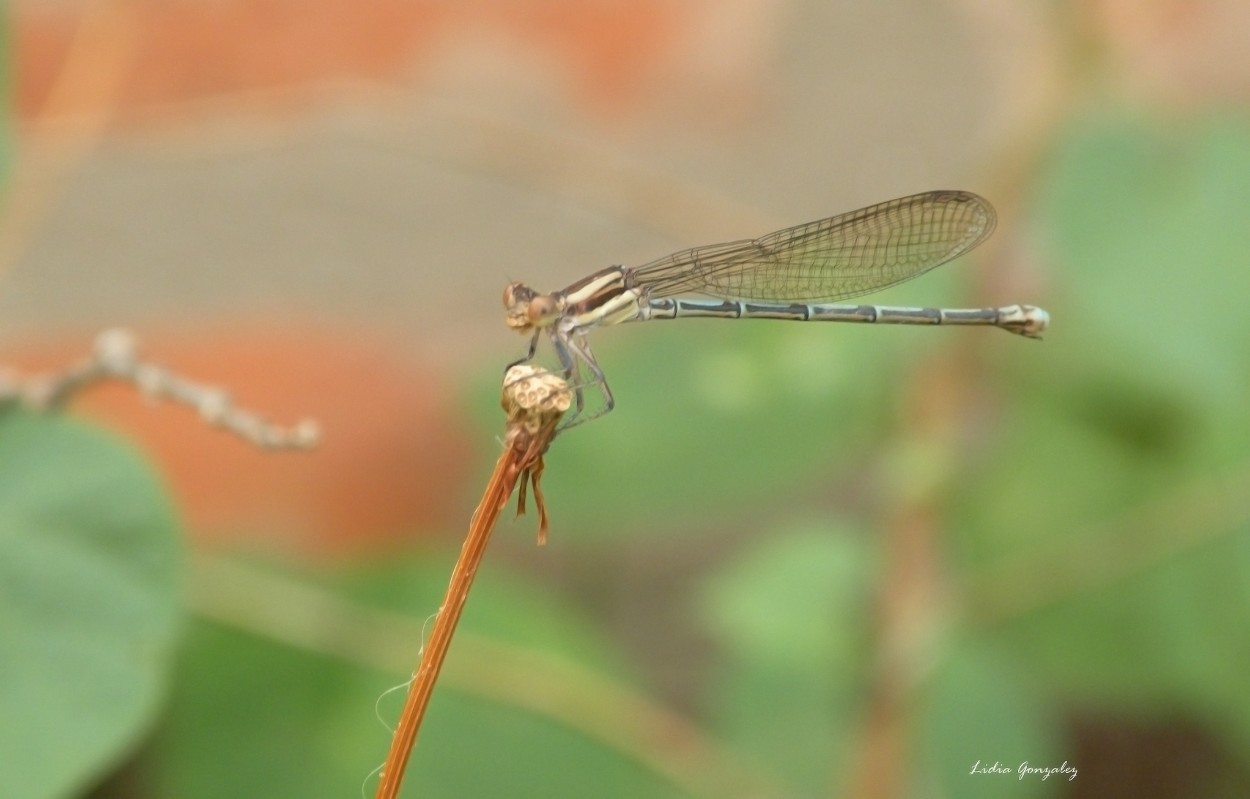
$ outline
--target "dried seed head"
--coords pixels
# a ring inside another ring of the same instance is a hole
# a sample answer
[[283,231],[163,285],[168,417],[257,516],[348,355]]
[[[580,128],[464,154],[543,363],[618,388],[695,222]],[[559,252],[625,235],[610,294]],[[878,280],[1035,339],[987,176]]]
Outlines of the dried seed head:
[[505,375],[501,403],[510,420],[530,425],[537,425],[561,415],[572,406],[572,392],[565,380],[554,372],[527,364],[512,366]]

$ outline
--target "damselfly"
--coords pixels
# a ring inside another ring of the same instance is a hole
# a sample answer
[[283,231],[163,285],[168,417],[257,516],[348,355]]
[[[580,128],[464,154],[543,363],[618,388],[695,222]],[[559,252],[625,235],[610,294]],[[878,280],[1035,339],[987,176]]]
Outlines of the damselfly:
[[[531,338],[527,355],[518,364],[534,358],[542,331],[547,331],[566,377],[575,389],[576,412],[563,426],[584,422],[584,386],[596,385],[603,391],[607,413],[615,406],[610,389],[585,336],[593,328],[625,322],[692,317],[749,318],[903,324],[990,325],[1030,338],[1040,338],[1050,319],[1043,309],[1028,305],[964,309],[825,304],[873,292],[911,279],[975,248],[992,233],[997,218],[991,205],[980,196],[964,191],[934,191],[897,199],[829,218],[780,230],[759,238],[709,245],[685,250],[632,269],[613,265],[558,291],[543,295],[516,281],[503,292],[507,325]],[[679,295],[701,294],[714,300],[682,299]],[[581,366],[590,370],[590,380],[582,380]]]

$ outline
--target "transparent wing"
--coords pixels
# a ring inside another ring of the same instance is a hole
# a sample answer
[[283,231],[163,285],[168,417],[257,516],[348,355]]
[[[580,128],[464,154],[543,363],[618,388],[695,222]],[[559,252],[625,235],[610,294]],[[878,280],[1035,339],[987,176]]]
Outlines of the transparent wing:
[[909,280],[978,246],[993,230],[997,216],[987,200],[964,191],[935,191],[897,199],[821,220],[780,230],[760,238],[704,246],[682,251],[629,271],[632,285],[649,288],[649,297],[657,298],[694,293],[723,299],[798,302],[832,302],[876,291]]

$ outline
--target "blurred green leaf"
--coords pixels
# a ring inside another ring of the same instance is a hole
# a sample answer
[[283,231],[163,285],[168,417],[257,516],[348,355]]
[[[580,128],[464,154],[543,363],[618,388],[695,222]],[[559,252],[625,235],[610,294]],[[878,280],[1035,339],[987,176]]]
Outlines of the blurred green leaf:
[[[1066,761],[1079,770],[1080,765],[1072,762],[1076,753],[1062,749],[1058,718],[1047,708],[1047,699],[1038,684],[1026,677],[1024,668],[984,642],[958,641],[951,647],[925,688],[918,733],[928,770],[941,788],[936,795],[967,797],[1033,797],[1056,796],[1068,789],[1067,777],[1053,775],[1043,780],[1039,774],[1020,776],[1019,767],[1059,768]],[[988,769],[996,764],[1007,769],[1008,773],[970,773],[977,763]],[[934,791],[924,791],[917,795],[933,795]]]
[[[363,685],[357,670],[276,644],[204,624],[190,627],[171,695],[170,710],[154,751],[159,757],[153,779],[156,796],[200,797],[245,796],[357,796],[375,757],[384,755],[386,736],[371,715],[376,692]],[[344,705],[355,699],[355,718],[347,717]],[[379,739],[370,750],[369,735]]]
[[[1051,264],[1060,285],[1052,311],[1057,324],[1046,350],[1064,369],[1053,373],[1058,382],[1110,426],[1125,423],[1147,436],[1199,435],[1224,452],[1230,423],[1243,455],[1247,441],[1244,408],[1250,393],[1250,314],[1245,313],[1245,254],[1250,251],[1250,228],[1242,217],[1250,203],[1250,116],[1211,114],[1168,127],[1142,117],[1103,115],[1074,126],[1058,143],[1052,170],[1040,192],[1040,211],[1050,238]],[[1079,396],[1089,389],[1119,395],[1116,411]]]
[[[385,725],[393,724],[403,702],[405,673],[382,674],[211,625],[198,625],[190,641],[158,753],[160,795],[184,797],[291,795],[348,795],[371,794],[377,779],[370,772],[381,763],[391,740]],[[576,728],[462,689],[470,681],[458,672],[479,673],[492,664],[464,663],[464,636],[475,634],[497,641],[514,639],[520,652],[540,650],[613,673],[629,671],[588,621],[542,586],[503,574],[493,566],[474,587],[410,763],[404,795],[434,797],[644,796],[675,797],[682,795],[629,757]],[[432,614],[440,602],[453,556],[446,558],[405,558],[329,578],[348,594]],[[414,667],[422,643],[415,639],[408,643]]]
[[1250,719],[1250,684],[1244,676],[1250,669],[1250,638],[1228,632],[1239,624],[1250,601],[1250,550],[1246,543],[1250,527],[1243,524],[1235,534],[1173,557],[1155,566],[1072,597],[1059,597],[1053,605],[1024,616],[1003,628],[1001,641],[1009,642],[1050,684],[1086,707],[1126,713],[1162,715],[1183,707],[1188,717],[1205,717],[1228,731]]
[[638,764],[567,727],[543,718],[477,699],[446,693],[441,698],[436,696],[431,705],[428,728],[414,753],[404,797],[503,797],[512,798],[565,796],[674,799],[685,795],[644,770]]
[[971,604],[979,616],[995,620],[996,643],[1032,668],[1034,677],[1089,712],[1203,719],[1235,750],[1244,751],[1250,716],[1246,673],[1250,657],[1244,637],[1232,633],[1248,600],[1250,560],[1245,543],[1250,434],[1250,316],[1244,312],[1245,253],[1250,250],[1250,227],[1240,218],[1250,203],[1250,116],[1211,114],[1168,126],[1143,117],[1103,113],[1073,124],[1060,141],[1038,203],[1058,289],[1051,309],[1056,327],[1031,365],[1031,383],[1051,390],[1021,391],[1002,413],[991,451],[958,486],[956,510],[957,557],[977,586]]
[[874,560],[866,544],[850,530],[836,525],[814,524],[771,535],[712,577],[699,594],[700,616],[723,652],[718,673],[710,682],[708,700],[731,742],[772,771],[797,795],[822,795],[843,780],[864,691],[871,581],[875,572]]
[[[1204,536],[1226,535],[1229,524],[1244,523],[1234,505],[1211,515],[1204,506],[1174,513],[1182,529],[1155,529],[1145,511],[1203,481],[1225,482],[1230,471],[1243,473],[1250,461],[1250,315],[1244,313],[1245,253],[1250,250],[1250,229],[1240,217],[1250,205],[1250,117],[1214,114],[1169,127],[1139,116],[1101,114],[1074,125],[1061,139],[1039,203],[1060,285],[1055,328],[1035,366],[1056,393],[1036,392],[1005,411],[993,452],[962,486],[958,529],[966,563],[991,573],[1005,564],[1034,563],[1033,585],[1079,585],[1091,594],[1030,619],[1019,645],[1037,646],[1036,658],[1104,696],[1126,695],[1145,702],[1168,684],[1173,691],[1178,639],[1190,656],[1205,644],[1191,637],[1205,626],[1193,602],[1220,619],[1219,606],[1208,592],[1218,585],[1227,599],[1238,578],[1226,573],[1240,558],[1204,561],[1189,553],[1123,580],[1120,565],[1140,562],[1140,554]],[[1239,663],[1245,656],[1221,650],[1218,659]],[[1106,576],[1102,582],[1072,582],[1089,574]],[[1173,626],[1163,622],[1179,613],[1186,618]],[[1203,684],[1225,683],[1206,673]],[[1127,530],[1120,519],[1136,520]]]
[[6,795],[36,798],[68,795],[99,775],[131,747],[147,728],[163,692],[180,613],[178,539],[173,513],[161,486],[136,454],[100,434],[63,418],[0,412],[0,642],[0,742],[0,767]]
[[[602,635],[581,608],[562,595],[524,575],[520,575],[488,556],[478,571],[461,623],[465,629],[501,642],[514,643],[529,650],[553,651],[584,665],[625,679],[629,676],[620,652]],[[449,550],[419,551],[359,568],[349,568],[331,577],[334,589],[372,604],[407,613],[426,611],[432,616],[442,601],[457,553]],[[452,664],[458,655],[454,646],[447,657]]]
[[1067,553],[1079,558],[1089,545],[1088,528],[1098,520],[1115,517],[1175,485],[1177,475],[1176,463],[1165,458],[1146,456],[1097,423],[1075,414],[1068,408],[1045,402],[1009,406],[1003,413],[994,447],[958,485],[955,521],[950,527],[966,563],[977,568],[992,568],[1001,561],[1036,558],[1042,553],[1052,554],[1052,561]]
[[700,594],[701,617],[711,633],[737,657],[770,663],[787,670],[823,670],[836,661],[837,671],[844,674],[862,652],[861,627],[868,592],[874,573],[874,562],[867,548],[852,531],[826,523],[799,526],[766,536],[711,577]]

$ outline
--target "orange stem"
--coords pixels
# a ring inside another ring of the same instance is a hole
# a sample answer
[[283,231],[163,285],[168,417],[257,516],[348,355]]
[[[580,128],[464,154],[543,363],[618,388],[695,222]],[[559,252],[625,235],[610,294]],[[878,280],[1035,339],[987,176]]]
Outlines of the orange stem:
[[397,799],[406,768],[443,662],[494,525],[520,479],[523,493],[526,482],[532,483],[540,517],[540,539],[546,536],[546,512],[537,481],[542,469],[542,456],[554,435],[558,418],[551,418],[532,430],[518,424],[510,424],[505,446],[472,518],[469,531],[452,574],[449,585],[410,687],[381,774],[375,799]]

